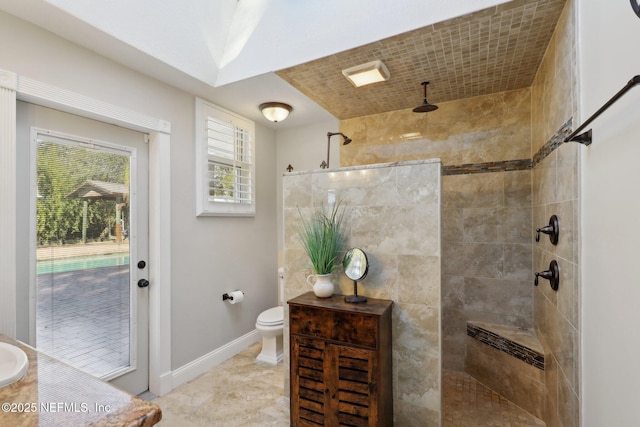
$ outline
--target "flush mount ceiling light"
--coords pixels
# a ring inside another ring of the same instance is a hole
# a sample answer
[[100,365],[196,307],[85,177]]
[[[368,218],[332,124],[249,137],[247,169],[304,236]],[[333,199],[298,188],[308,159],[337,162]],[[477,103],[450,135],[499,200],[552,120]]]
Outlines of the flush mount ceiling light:
[[265,102],[267,103],[260,104],[259,108],[265,118],[275,123],[282,121],[287,118],[289,114],[292,110],[291,106],[287,104],[278,102]]
[[342,73],[353,86],[358,87],[378,82],[386,81],[390,78],[390,74],[387,68],[383,62],[378,60],[359,65],[343,70]]

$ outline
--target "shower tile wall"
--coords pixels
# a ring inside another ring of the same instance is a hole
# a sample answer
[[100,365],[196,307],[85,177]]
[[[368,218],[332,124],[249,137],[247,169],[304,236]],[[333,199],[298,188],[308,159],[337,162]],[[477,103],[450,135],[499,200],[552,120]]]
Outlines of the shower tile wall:
[[[548,427],[580,426],[580,307],[579,246],[580,191],[579,186],[580,151],[586,149],[577,143],[562,144],[533,168],[533,214],[536,227],[547,224],[552,213],[558,215],[560,223],[560,238],[557,246],[553,246],[545,235],[538,243],[534,243],[534,267],[536,271],[546,270],[551,260],[556,258],[561,270],[561,282],[557,292],[553,292],[548,285],[536,288],[534,294],[534,321],[537,334],[545,350],[546,400],[544,419]],[[575,26],[576,0],[568,0],[532,87],[532,146],[535,154],[565,122],[573,116],[573,127],[580,125],[576,120],[577,103]]]
[[531,107],[530,88],[442,103],[435,112],[417,114],[408,109],[340,121],[340,130],[352,138],[353,142],[347,146],[341,146],[341,166],[347,166],[429,158],[440,158],[444,166],[531,158]]
[[[393,300],[393,374],[394,416],[396,425],[411,426],[439,426],[441,418],[441,348],[440,344],[441,324],[441,244],[440,240],[441,166],[439,161],[428,160],[364,168],[359,167],[331,171],[297,172],[283,176],[284,221],[285,295],[288,300],[310,290],[305,283],[306,276],[311,273],[306,256],[298,240],[296,228],[299,223],[299,212],[307,213],[315,206],[327,205],[329,193],[333,193],[346,209],[347,247],[361,247],[367,254],[371,265],[367,277],[359,286],[359,294],[371,297]],[[338,269],[333,280],[341,287],[336,293],[353,294],[353,283]],[[288,347],[288,323],[285,319],[285,346]],[[289,363],[286,353],[285,364]]]
[[[533,318],[532,262],[531,173],[529,169],[505,172],[499,170],[494,172],[442,176],[442,233],[443,255],[442,264],[443,368],[463,371],[466,341],[466,320],[476,320],[518,326],[532,326]],[[416,114],[409,109],[341,121],[340,130],[354,139],[350,145],[341,147],[341,165],[345,166],[438,157],[442,159],[443,166],[531,159],[531,90],[525,89],[443,103],[437,111],[426,114]]]
[[448,176],[443,177],[443,304],[445,308],[443,319],[443,341],[445,368],[449,369],[464,370],[464,363],[466,340],[466,325],[468,320],[521,327],[533,326],[531,218],[531,170],[518,171]]

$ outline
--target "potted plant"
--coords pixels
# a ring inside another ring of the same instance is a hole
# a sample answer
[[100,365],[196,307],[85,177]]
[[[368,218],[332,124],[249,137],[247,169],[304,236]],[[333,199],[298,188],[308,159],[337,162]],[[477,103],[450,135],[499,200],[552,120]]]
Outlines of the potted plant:
[[338,264],[338,257],[343,247],[345,239],[343,228],[344,212],[339,203],[334,203],[327,212],[324,207],[313,210],[310,216],[306,217],[299,211],[301,222],[298,233],[304,249],[310,261],[314,274],[307,277],[307,283],[312,287],[317,297],[328,297],[333,294],[334,288],[330,278],[331,274]]

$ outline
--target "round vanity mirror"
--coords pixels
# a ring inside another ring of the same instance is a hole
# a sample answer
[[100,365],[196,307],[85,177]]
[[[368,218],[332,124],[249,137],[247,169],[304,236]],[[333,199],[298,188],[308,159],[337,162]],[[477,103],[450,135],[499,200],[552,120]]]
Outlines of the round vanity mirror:
[[358,296],[357,291],[357,281],[364,279],[368,272],[368,260],[364,251],[358,248],[353,248],[348,250],[343,259],[343,268],[346,276],[350,279],[354,281],[354,295],[345,297],[345,301],[348,302],[355,303],[366,302],[367,298],[362,296]]
[[368,260],[366,254],[360,248],[353,248],[348,250],[343,260],[343,266],[346,276],[352,280],[358,281],[364,279],[368,272]]

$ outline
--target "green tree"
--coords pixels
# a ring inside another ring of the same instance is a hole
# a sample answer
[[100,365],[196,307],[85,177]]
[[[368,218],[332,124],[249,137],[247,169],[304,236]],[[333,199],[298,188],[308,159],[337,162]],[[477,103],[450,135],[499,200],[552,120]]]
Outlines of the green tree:
[[[129,156],[55,142],[41,141],[38,146],[37,155],[37,180],[38,190],[37,213],[37,239],[40,244],[54,242],[60,243],[81,237],[83,199],[65,197],[83,182],[90,180],[129,184]],[[99,237],[101,231],[112,223],[115,216],[115,202],[99,200],[89,204],[88,215],[89,222],[88,235],[93,238]]]

